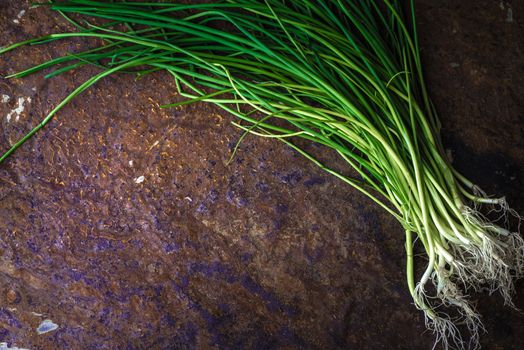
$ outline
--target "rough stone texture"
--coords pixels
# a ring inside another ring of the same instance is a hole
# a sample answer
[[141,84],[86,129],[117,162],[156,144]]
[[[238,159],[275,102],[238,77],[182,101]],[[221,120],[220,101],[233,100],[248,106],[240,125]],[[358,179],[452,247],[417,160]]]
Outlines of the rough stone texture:
[[[232,117],[211,106],[202,104],[161,111],[159,104],[177,99],[172,81],[161,73],[137,81],[130,76],[108,77],[64,108],[48,126],[0,167],[0,341],[32,349],[430,349],[434,337],[425,331],[423,316],[411,305],[404,279],[403,233],[401,227],[363,195],[318,169],[277,141],[247,138],[232,165],[225,164],[240,133],[228,124]],[[519,212],[524,213],[523,150],[524,78],[524,2],[419,0],[418,21],[429,88],[441,115],[445,142],[455,160],[456,166],[490,193],[505,195]],[[0,93],[11,97],[10,101],[0,104],[0,142],[3,150],[33,126],[70,91],[94,72],[89,68],[45,81],[41,73],[21,80],[0,79]],[[42,34],[70,29],[63,20],[45,9],[29,9],[29,2],[0,0],[0,46]],[[499,296],[478,295],[479,305],[488,333],[481,337],[486,349],[519,349],[524,347],[524,317],[504,306]],[[23,49],[0,57],[1,76],[65,52],[94,44],[76,40]],[[7,122],[6,115],[17,106],[19,97],[31,97],[20,117]],[[35,330],[45,318],[59,324],[58,330],[40,335]],[[308,148],[337,167],[337,156],[314,146]],[[516,306],[523,306],[524,284],[517,284]]]

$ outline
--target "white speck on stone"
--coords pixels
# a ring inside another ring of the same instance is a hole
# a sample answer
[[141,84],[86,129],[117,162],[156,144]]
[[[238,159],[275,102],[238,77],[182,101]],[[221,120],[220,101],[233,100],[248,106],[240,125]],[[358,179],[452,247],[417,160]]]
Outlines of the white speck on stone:
[[128,163],[130,167],[133,167],[133,160],[130,160]]
[[35,88],[34,86],[31,90],[34,92],[38,91],[37,90],[36,86]]
[[15,346],[11,347],[10,348],[7,342],[0,342],[0,350],[28,350],[24,348],[19,348]]
[[136,178],[135,178],[134,182],[137,184],[139,184],[145,181],[145,177],[144,176],[140,176]]
[[52,321],[48,319],[47,319],[43,321],[42,321],[36,330],[39,335],[47,333],[55,330],[58,329],[58,325],[56,324]]
[[23,97],[19,97],[18,100],[18,107],[13,110],[6,116],[7,122],[10,122],[11,118],[15,115],[15,120],[18,121],[21,114],[25,109],[25,104],[26,102],[30,103],[31,102],[31,98],[29,97],[25,98]]
[[158,140],[154,142],[149,148],[149,150],[153,149],[155,147],[159,144],[159,141]]
[[190,201],[188,202],[192,202],[193,201],[191,197],[187,196],[183,199]]
[[9,102],[10,100],[10,96],[5,94],[2,94],[1,102],[4,103],[4,104]]
[[22,18],[26,11],[25,10],[21,10],[18,14],[16,19],[15,19],[12,21],[16,24],[19,24],[20,22],[19,20]]

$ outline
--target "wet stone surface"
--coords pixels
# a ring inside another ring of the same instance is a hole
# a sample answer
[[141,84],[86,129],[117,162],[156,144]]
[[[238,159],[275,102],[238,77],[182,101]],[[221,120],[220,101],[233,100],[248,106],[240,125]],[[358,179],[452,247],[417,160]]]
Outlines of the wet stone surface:
[[[158,74],[137,81],[127,75],[106,78],[63,109],[51,123],[0,167],[0,342],[32,349],[430,349],[434,337],[425,331],[423,316],[411,304],[404,278],[403,228],[365,197],[317,168],[278,142],[247,137],[231,165],[225,165],[240,134],[229,123],[233,118],[212,106],[201,104],[161,111],[159,104],[178,100],[173,82],[166,75]],[[524,213],[523,155],[524,72],[523,63],[524,3],[516,1],[420,1],[418,7],[419,28],[429,87],[442,119],[444,138],[457,167],[491,193],[507,196],[516,209]],[[69,92],[95,71],[88,68],[44,81],[42,73],[22,80],[0,80],[0,143],[4,150],[36,123]],[[0,46],[41,34],[72,29],[47,9],[30,9],[27,1],[0,1]],[[523,347],[524,317],[504,306],[500,297],[480,295],[478,305],[488,333],[481,337],[485,349],[517,349]],[[1,76],[64,53],[97,44],[74,40],[18,50],[0,57]],[[343,166],[333,154],[313,145],[306,148],[337,168]],[[47,319],[59,327],[38,335],[37,328]],[[524,287],[521,281],[517,286],[516,306],[523,307]],[[24,98],[23,110],[19,106],[19,98]],[[10,120],[5,117],[16,109]]]

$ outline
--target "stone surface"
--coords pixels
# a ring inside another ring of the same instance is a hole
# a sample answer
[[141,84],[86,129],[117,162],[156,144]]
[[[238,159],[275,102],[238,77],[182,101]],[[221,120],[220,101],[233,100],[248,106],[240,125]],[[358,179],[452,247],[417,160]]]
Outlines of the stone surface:
[[[233,118],[212,106],[200,104],[161,111],[159,104],[178,100],[172,81],[164,75],[156,74],[136,82],[132,76],[108,77],[65,107],[49,125],[0,167],[0,340],[13,347],[39,349],[430,349],[434,337],[425,331],[423,316],[411,305],[404,279],[403,228],[364,196],[318,169],[278,141],[246,138],[232,164],[225,165],[240,134],[229,123]],[[442,119],[444,140],[458,168],[490,193],[505,195],[519,212],[524,213],[523,150],[524,76],[523,55],[524,2],[420,0],[418,4],[419,31],[429,87]],[[76,86],[88,78],[95,70],[88,68],[47,80],[40,74],[19,80],[0,79],[0,94],[10,98],[0,105],[0,143],[3,149],[26,132]],[[44,8],[30,10],[28,1],[0,1],[0,46],[38,35],[71,29],[64,20]],[[481,337],[486,349],[518,349],[524,347],[524,317],[504,306],[499,296],[478,295],[479,305],[488,333]],[[61,54],[97,43],[74,40],[22,49],[0,57],[1,76]],[[315,146],[307,146],[329,164],[340,165],[335,155]],[[36,329],[47,318],[60,328],[39,336]],[[6,119],[22,97],[26,101],[18,119]],[[524,285],[517,284],[516,305],[523,307]]]

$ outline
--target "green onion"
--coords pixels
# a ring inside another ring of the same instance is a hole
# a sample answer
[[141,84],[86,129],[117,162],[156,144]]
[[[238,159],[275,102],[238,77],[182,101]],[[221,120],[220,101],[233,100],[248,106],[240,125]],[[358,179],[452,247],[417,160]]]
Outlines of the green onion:
[[[245,132],[241,140],[248,134],[276,139],[289,145],[324,170],[361,191],[398,220],[405,230],[407,284],[415,305],[426,317],[427,325],[444,347],[477,348],[482,325],[479,316],[466,293],[470,291],[499,291],[510,306],[515,280],[524,274],[524,239],[506,226],[508,217],[519,215],[509,208],[504,198],[491,198],[453,168],[445,154],[440,137],[440,122],[425,85],[417,38],[413,1],[404,9],[400,0],[315,1],[251,0],[234,0],[200,4],[187,4],[71,0],[49,5],[77,27],[77,32],[51,35],[15,44],[0,50],[4,53],[23,45],[34,45],[75,37],[103,39],[104,44],[95,49],[63,56],[12,75],[18,78],[47,69],[55,69],[46,76],[51,77],[87,65],[99,67],[100,73],[83,83],[46,116],[42,122],[0,157],[0,163],[41,128],[68,102],[105,76],[119,72],[141,76],[156,71],[166,71],[175,81],[179,92],[186,100],[162,106],[168,108],[201,101],[216,104],[239,119],[233,124]],[[329,168],[292,142],[298,137],[334,149],[355,173],[352,177]],[[495,221],[484,217],[479,210],[482,204],[500,210],[501,217]],[[70,14],[107,20],[103,26],[72,20]],[[420,249],[428,259],[417,259],[425,268],[419,276],[414,269],[414,256]],[[468,342],[460,335],[464,327],[471,331]]]

